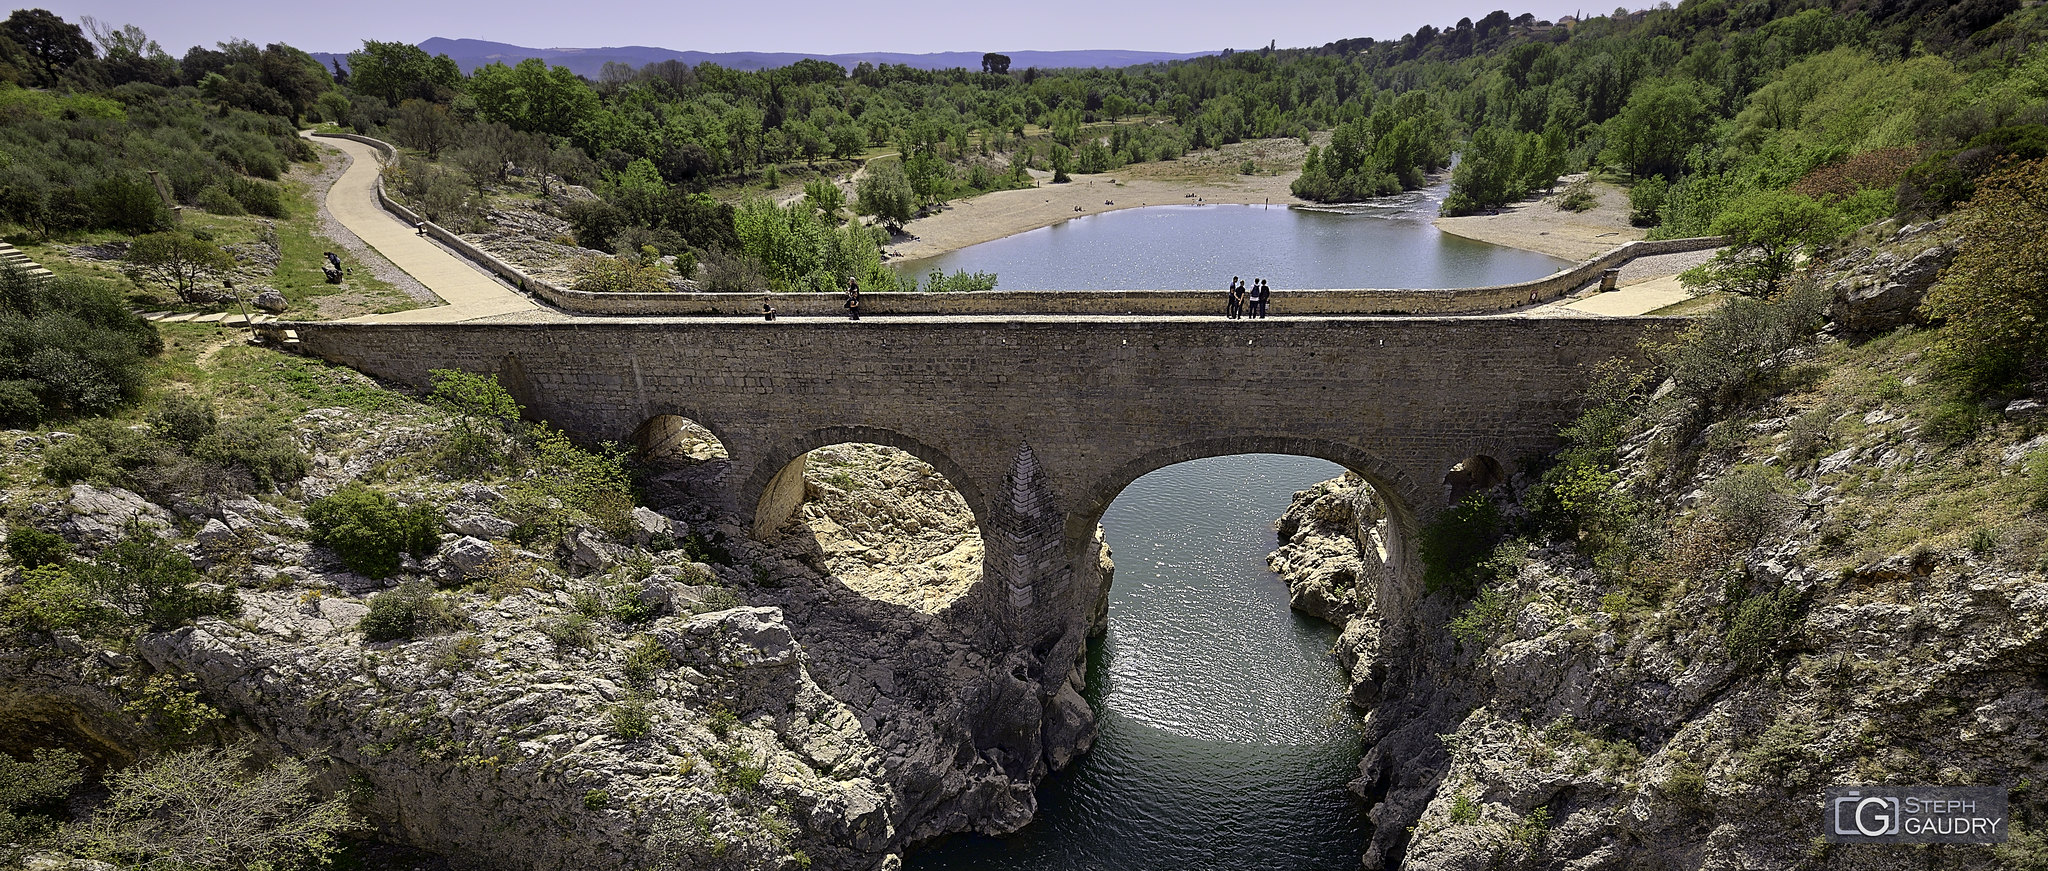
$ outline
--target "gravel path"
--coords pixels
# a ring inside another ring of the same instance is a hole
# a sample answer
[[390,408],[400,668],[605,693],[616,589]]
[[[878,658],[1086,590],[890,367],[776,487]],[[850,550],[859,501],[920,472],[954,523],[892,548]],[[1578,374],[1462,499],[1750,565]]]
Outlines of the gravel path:
[[1639,257],[1622,266],[1618,278],[1619,285],[1627,285],[1665,276],[1675,275],[1709,260],[1717,253],[1718,249]]
[[321,172],[309,177],[307,181],[318,210],[317,232],[336,243],[349,252],[361,267],[369,270],[373,276],[400,290],[416,301],[430,305],[438,304],[440,300],[421,283],[392,263],[336,219],[327,204],[329,192],[336,180],[353,164],[354,158],[345,151],[328,146],[319,139],[310,139],[322,149]]

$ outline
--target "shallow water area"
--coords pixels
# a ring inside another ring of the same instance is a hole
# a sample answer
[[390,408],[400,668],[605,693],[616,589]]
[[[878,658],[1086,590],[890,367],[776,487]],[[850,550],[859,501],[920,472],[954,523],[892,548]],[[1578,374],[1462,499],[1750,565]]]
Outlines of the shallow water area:
[[1570,264],[1550,256],[1466,239],[1439,231],[1432,223],[1447,186],[1440,186],[1354,205],[1315,207],[1210,204],[1157,206],[1101,212],[929,258],[892,264],[901,275],[920,277],[932,270],[997,273],[999,290],[1223,290],[1232,276],[1266,279],[1275,290],[1355,288],[1450,288],[1504,284],[1544,277]]
[[1281,871],[1356,867],[1368,831],[1360,803],[1344,787],[1355,774],[1360,748],[1344,698],[1345,680],[1330,655],[1336,629],[1288,610],[1286,587],[1263,564],[1276,542],[1273,526],[1294,493],[1343,471],[1327,461],[1281,455],[1243,455],[1186,462],[1152,473],[1128,486],[1101,520],[1117,566],[1110,597],[1108,634],[1091,654],[1088,698],[1101,715],[1101,732],[1092,751],[1041,787],[1039,816],[1026,830],[1005,839],[961,835],[909,854],[907,867],[916,871],[1121,871],[1255,868]]

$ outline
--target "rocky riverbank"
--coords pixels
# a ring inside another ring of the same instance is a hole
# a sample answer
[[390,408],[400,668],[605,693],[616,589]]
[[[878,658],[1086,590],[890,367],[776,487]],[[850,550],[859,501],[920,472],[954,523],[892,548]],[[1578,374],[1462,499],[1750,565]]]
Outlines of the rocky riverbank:
[[[1860,344],[1835,340],[1840,327],[1759,363],[1752,394],[1698,419],[1671,404],[1639,399],[1618,431],[1607,505],[1625,513],[1570,536],[1546,531],[1539,482],[1521,474],[1491,494],[1510,529],[1522,531],[1477,568],[1472,591],[1413,589],[1414,608],[1384,608],[1396,576],[1383,561],[1384,512],[1365,483],[1348,476],[1300,493],[1280,524],[1283,544],[1270,560],[1292,588],[1296,607],[1344,627],[1337,653],[1349,669],[1369,748],[1354,786],[1377,827],[1365,866],[1416,869],[2033,868],[2047,852],[2036,827],[2048,820],[2032,786],[2048,774],[2048,703],[2036,678],[2048,665],[2048,516],[2027,469],[2048,464],[2048,418],[2038,395],[1959,409],[1930,387],[1924,335],[1909,328]],[[1818,807],[1823,786],[1864,783],[2012,786],[2015,838],[2003,847],[1835,847],[1824,842]],[[1836,294],[1842,324],[1855,306],[1883,305],[1853,321],[1859,328],[1914,307],[1941,247],[1927,228],[1882,229],[1815,279]]]
[[[633,509],[628,529],[571,528],[556,548],[520,542],[510,479],[451,479],[420,463],[455,432],[450,415],[394,397],[383,411],[316,407],[289,424],[313,471],[290,487],[252,497],[149,498],[114,487],[38,483],[43,456],[73,435],[12,433],[5,455],[13,513],[91,558],[126,536],[160,537],[208,572],[205,589],[227,590],[240,614],[123,639],[10,626],[0,631],[0,734],[10,752],[57,743],[110,763],[135,758],[172,740],[137,702],[163,680],[224,717],[208,734],[213,740],[255,739],[266,754],[311,757],[325,787],[346,792],[377,837],[437,852],[459,869],[893,868],[906,845],[952,831],[1009,832],[1031,819],[1038,780],[1088,744],[1094,719],[1076,693],[1080,663],[1042,663],[993,645],[977,596],[979,538],[963,503],[928,466],[888,449],[832,448],[798,522],[760,542],[713,506],[681,499]],[[355,574],[307,537],[306,504],[364,478],[408,504],[428,505],[444,531],[438,552],[380,580]],[[441,616],[416,638],[369,642],[362,623],[379,599],[426,589]],[[351,389],[376,390],[355,373],[324,369],[324,377]]]

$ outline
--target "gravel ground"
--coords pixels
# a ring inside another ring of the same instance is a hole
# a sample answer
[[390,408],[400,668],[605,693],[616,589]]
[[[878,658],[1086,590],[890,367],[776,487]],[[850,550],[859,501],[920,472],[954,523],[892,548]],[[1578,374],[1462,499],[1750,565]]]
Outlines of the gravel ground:
[[1622,266],[1618,278],[1619,284],[1626,285],[1654,278],[1673,275],[1708,261],[1717,253],[1718,248],[1700,251],[1657,255],[1637,258]]

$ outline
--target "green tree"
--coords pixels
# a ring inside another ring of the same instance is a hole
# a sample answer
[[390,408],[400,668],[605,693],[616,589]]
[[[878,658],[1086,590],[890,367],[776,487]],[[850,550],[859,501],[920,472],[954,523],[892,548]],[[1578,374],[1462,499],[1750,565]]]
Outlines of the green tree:
[[916,196],[897,161],[874,161],[869,164],[866,173],[856,184],[856,208],[860,213],[874,216],[890,223],[900,225],[909,221],[917,209]]
[[165,231],[142,236],[132,242],[124,258],[124,271],[139,284],[158,284],[172,289],[182,301],[193,302],[202,283],[217,280],[236,265],[234,258],[218,246],[185,232]]
[[566,67],[550,67],[539,58],[529,58],[512,67],[496,63],[479,68],[472,74],[465,90],[475,100],[479,116],[489,120],[502,122],[518,130],[553,136],[568,136],[577,131],[578,125],[599,111],[600,103],[597,93]]
[[1958,255],[1926,297],[1925,312],[1943,324],[1936,346],[1939,361],[1975,388],[1992,388],[2011,381],[2040,379],[2048,374],[2048,277],[2048,248],[2041,241],[2048,236],[2048,158],[2027,162],[1980,179],[1974,195],[1957,217],[1962,241]]
[[239,613],[239,602],[232,589],[204,592],[197,587],[202,577],[193,562],[150,531],[136,531],[102,552],[93,562],[78,562],[69,571],[101,600],[127,617],[153,629],[175,628],[202,616],[229,616]]
[[46,10],[38,8],[14,11],[0,26],[0,37],[4,37],[26,52],[33,62],[31,69],[31,83],[46,86],[55,84],[63,73],[79,62],[94,57],[94,47],[79,27]]
[[1777,191],[1752,191],[1731,202],[1713,222],[1712,233],[1726,238],[1728,244],[1711,261],[1682,273],[1681,282],[1693,293],[1720,291],[1761,298],[1776,297],[1803,256],[1840,236],[1842,218],[1831,208],[1805,196]]
[[400,104],[398,117],[392,126],[393,136],[403,145],[425,151],[430,160],[438,159],[441,151],[457,142],[461,130],[450,116],[446,107],[418,99],[409,99]]
[[1718,96],[1705,86],[1691,79],[1671,79],[1641,84],[1634,89],[1620,114],[1607,123],[1605,131],[1607,146],[1601,157],[1635,175],[1673,175],[1683,169],[1685,156],[1695,146],[1704,141],[1712,123]]
[[357,93],[382,99],[389,105],[395,106],[410,98],[445,103],[462,82],[461,69],[446,55],[430,57],[419,47],[405,43],[365,40],[362,49],[349,54],[349,85]]

